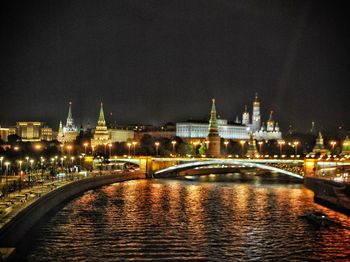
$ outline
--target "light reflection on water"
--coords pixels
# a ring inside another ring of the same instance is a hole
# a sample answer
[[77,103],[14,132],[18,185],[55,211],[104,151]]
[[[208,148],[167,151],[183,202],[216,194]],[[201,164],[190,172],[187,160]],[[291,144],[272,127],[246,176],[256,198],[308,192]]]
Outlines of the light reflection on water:
[[[239,182],[201,182],[206,180],[201,177],[201,181],[169,180],[142,180],[120,183],[87,192],[69,203],[42,226],[32,241],[34,243],[31,252],[25,256],[28,261],[44,261],[49,258],[58,261],[66,260],[70,261],[165,260],[217,260],[243,261],[252,260],[320,260],[350,258],[350,222],[348,217],[313,203],[313,194],[300,184],[263,183],[252,181],[243,183]],[[326,229],[319,229],[298,217],[311,209],[322,210],[343,226]]]

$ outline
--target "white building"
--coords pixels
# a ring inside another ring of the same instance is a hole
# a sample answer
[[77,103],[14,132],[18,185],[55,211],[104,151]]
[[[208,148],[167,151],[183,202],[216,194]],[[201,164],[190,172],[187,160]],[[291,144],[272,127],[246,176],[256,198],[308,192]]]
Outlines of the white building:
[[[255,99],[253,103],[253,112],[250,120],[250,115],[246,106],[242,116],[242,121],[239,121],[238,116],[236,119],[234,124],[229,124],[227,120],[222,119],[218,119],[218,125],[219,133],[220,137],[225,139],[240,140],[245,140],[249,139],[251,133],[253,133],[256,140],[278,140],[282,139],[282,134],[280,130],[277,122],[272,119],[272,111],[271,111],[269,120],[267,122],[267,126],[261,125],[260,104],[256,93]],[[201,139],[207,137],[209,124],[205,122],[184,122],[176,123],[176,136],[187,139],[193,139],[197,138]]]

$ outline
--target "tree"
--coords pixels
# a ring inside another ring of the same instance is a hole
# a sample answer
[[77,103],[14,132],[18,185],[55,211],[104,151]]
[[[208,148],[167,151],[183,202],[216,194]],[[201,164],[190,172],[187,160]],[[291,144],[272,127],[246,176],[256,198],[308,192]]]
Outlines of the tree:
[[13,135],[9,135],[8,138],[8,143],[12,145],[13,144],[19,141],[21,141],[21,137],[16,134],[11,134]]
[[205,143],[202,143],[199,149],[198,150],[199,154],[202,155],[206,154],[207,150],[207,147]]

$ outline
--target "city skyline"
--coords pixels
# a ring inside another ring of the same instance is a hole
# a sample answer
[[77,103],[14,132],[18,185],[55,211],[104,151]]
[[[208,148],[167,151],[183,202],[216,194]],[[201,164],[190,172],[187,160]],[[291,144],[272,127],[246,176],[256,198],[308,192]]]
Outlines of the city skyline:
[[2,95],[0,101],[1,116],[0,121],[3,125],[22,120],[42,120],[54,127],[66,117],[66,104],[73,100],[75,117],[78,125],[95,121],[98,105],[102,100],[106,106],[106,118],[112,113],[112,119],[120,123],[141,123],[157,125],[189,119],[208,119],[207,109],[212,97],[217,99],[219,116],[234,121],[237,115],[241,115],[245,105],[249,106],[256,91],[262,99],[262,116],[267,117],[270,110],[275,111],[282,129],[286,131],[290,123],[297,130],[305,132],[310,129],[312,120],[316,123],[316,128],[333,130],[340,125],[349,128],[346,93],[349,80],[346,57],[349,39],[344,26],[347,20],[345,10],[341,5],[303,1],[284,3],[277,1],[261,4],[257,1],[226,3],[196,1],[158,4],[138,1],[120,1],[102,5],[94,1],[88,3],[77,1],[70,5],[66,2],[49,3],[41,1],[19,5],[9,0],[4,6],[6,13],[1,27],[5,40],[0,43],[3,54],[0,62]]

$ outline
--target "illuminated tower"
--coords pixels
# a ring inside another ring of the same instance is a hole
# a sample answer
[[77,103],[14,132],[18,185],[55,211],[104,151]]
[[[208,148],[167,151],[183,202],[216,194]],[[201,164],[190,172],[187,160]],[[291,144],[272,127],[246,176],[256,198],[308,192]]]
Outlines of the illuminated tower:
[[98,122],[97,124],[93,138],[91,141],[91,144],[95,146],[104,144],[105,145],[111,142],[108,130],[107,129],[106,123],[104,115],[103,106],[102,101],[101,104],[100,109]]
[[321,155],[326,154],[327,154],[327,150],[325,149],[323,137],[320,131],[317,139],[316,137],[316,143],[313,149],[313,153],[320,153]]
[[67,119],[66,126],[65,126],[67,131],[73,131],[73,130],[77,131],[77,129],[74,125],[74,121],[72,117],[72,113],[71,104],[73,103],[69,102],[69,108],[68,115]]
[[242,115],[242,124],[248,126],[250,123],[250,116],[248,110],[247,112],[247,107],[245,104],[245,110]]
[[273,111],[270,111],[269,121],[268,119],[267,124],[267,131],[270,132],[274,131],[274,121],[272,115],[273,115]]
[[209,142],[207,154],[210,157],[219,157],[221,156],[220,149],[220,137],[218,131],[218,127],[216,110],[215,105],[215,99],[212,99],[211,118],[210,116],[209,125],[209,133],[207,138]]
[[78,132],[77,128],[74,124],[74,121],[72,115],[72,110],[71,106],[72,104],[73,103],[69,102],[69,108],[66,125],[64,126],[62,126],[62,122],[60,122],[60,124],[57,138],[59,142],[64,143],[69,143],[73,142],[76,138],[78,134]]
[[254,102],[253,103],[252,123],[251,127],[251,131],[254,132],[259,130],[261,125],[260,107],[260,103],[258,99],[258,94],[256,93]]
[[249,136],[248,146],[247,155],[249,155],[251,157],[255,156],[258,152],[256,147],[256,143],[253,133],[250,133]]

